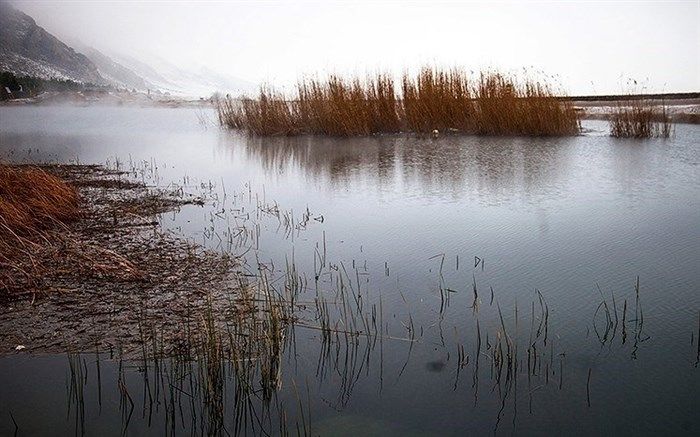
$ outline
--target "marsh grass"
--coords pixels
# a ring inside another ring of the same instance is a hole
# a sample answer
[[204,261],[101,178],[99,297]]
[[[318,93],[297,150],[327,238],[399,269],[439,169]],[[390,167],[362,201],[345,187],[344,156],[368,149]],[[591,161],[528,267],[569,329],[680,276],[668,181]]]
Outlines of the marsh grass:
[[[201,199],[188,197],[177,190],[149,188],[142,183],[120,179],[125,172],[93,165],[46,164],[37,166],[21,165],[0,165],[0,299],[17,299],[27,295],[36,296],[63,289],[71,282],[74,289],[79,289],[88,280],[144,281],[149,274],[147,267],[152,268],[153,279],[159,278],[163,268],[158,264],[164,260],[171,261],[169,254],[177,244],[169,245],[168,239],[148,237],[148,245],[159,243],[168,247],[145,252],[145,238],[138,244],[134,243],[143,230],[157,226],[156,215],[190,204],[201,204]],[[150,252],[151,260],[138,266],[130,259]],[[182,243],[188,259],[193,258]]]
[[69,221],[78,215],[78,196],[76,190],[61,179],[37,167],[25,166],[11,166],[0,163],[0,232],[8,232],[25,235],[34,233],[50,227],[56,223]]
[[391,75],[379,73],[362,77],[343,78],[334,74],[323,80],[317,77],[301,79],[289,96],[266,86],[262,86],[257,97],[238,100],[228,98],[218,101],[218,111],[221,124],[234,129],[242,129],[259,136],[314,134],[337,136],[355,136],[402,132],[426,133],[457,132],[484,135],[531,135],[536,136],[575,135],[580,132],[579,116],[570,103],[562,100],[545,80],[522,79],[496,72],[481,73],[476,80],[470,74],[457,68],[447,69],[424,67],[415,76],[405,72],[401,79],[400,90]]
[[[63,180],[37,167],[27,166],[11,166],[0,163],[0,268],[0,286],[7,289],[13,282],[17,274],[31,279],[39,265],[35,255],[37,246],[51,239],[50,232],[62,228],[64,224],[78,217],[79,211],[77,191]],[[17,262],[20,258],[30,262]]]
[[400,120],[397,111],[397,102],[393,80],[389,75],[379,74],[362,79],[358,78],[346,79],[336,75],[330,76],[326,81],[316,78],[306,78],[297,84],[297,100],[294,105],[297,116],[298,131],[304,133],[344,136],[365,135],[382,132],[397,132],[400,127]]
[[671,136],[673,132],[673,123],[669,114],[668,109],[664,101],[660,105],[649,99],[641,98],[630,99],[619,102],[613,109],[609,123],[610,127],[610,136],[620,138],[667,138]]
[[475,130],[477,134],[490,135],[528,135],[541,136],[564,135],[577,135],[580,131],[580,121],[577,113],[571,104],[559,100],[548,83],[526,79],[521,82],[516,78],[495,73],[481,74],[477,88],[476,97]]
[[451,129],[466,131],[473,129],[475,109],[474,101],[472,97],[474,93],[465,72],[457,69],[441,70],[430,68],[424,68],[413,78],[407,73],[403,75],[402,82],[403,109],[404,121],[407,130],[424,133],[435,130],[444,131]]

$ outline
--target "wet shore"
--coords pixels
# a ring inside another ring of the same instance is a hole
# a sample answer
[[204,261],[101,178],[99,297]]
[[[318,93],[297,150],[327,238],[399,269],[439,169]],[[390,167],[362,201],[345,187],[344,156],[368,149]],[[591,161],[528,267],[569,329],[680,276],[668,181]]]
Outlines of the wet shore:
[[126,172],[95,165],[41,165],[41,169],[59,177],[79,190],[81,217],[50,233],[34,246],[32,263],[40,263],[29,278],[18,278],[1,294],[0,313],[0,352],[46,353],[70,350],[135,350],[142,341],[144,326],[157,331],[166,348],[176,348],[181,342],[185,324],[200,318],[205,306],[225,305],[228,312],[240,292],[243,282],[232,256],[205,250],[193,243],[160,228],[157,215],[184,207],[200,208],[206,199],[183,194],[176,189],[161,189],[148,186],[131,178]]

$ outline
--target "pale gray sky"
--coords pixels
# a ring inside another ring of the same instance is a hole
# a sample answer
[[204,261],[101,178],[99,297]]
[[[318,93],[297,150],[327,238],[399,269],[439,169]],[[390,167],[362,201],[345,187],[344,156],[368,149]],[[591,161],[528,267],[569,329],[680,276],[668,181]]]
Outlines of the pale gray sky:
[[14,1],[16,6],[35,18],[38,24],[60,37],[78,39],[103,51],[121,52],[145,59],[158,56],[183,67],[202,66],[253,82],[268,81],[278,84],[292,84],[301,73],[388,71],[401,72],[427,63],[448,66],[456,65],[475,70],[493,67],[508,70],[528,67],[558,76],[560,84],[571,94],[616,93],[624,90],[624,78],[631,77],[647,84],[648,91],[700,91],[700,0],[675,2],[597,2],[593,1],[529,2],[280,2],[124,2]]

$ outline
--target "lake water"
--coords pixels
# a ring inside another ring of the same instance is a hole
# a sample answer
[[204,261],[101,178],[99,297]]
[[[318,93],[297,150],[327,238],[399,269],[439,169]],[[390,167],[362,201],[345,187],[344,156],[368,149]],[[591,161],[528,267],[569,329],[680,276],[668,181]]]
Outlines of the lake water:
[[[585,122],[586,135],[567,138],[547,138],[450,136],[433,138],[400,135],[344,139],[316,137],[254,138],[217,128],[213,111],[187,108],[173,109],[110,107],[0,107],[0,154],[7,160],[19,162],[45,161],[119,164],[156,170],[158,185],[178,184],[197,192],[204,188],[244,204],[276,204],[298,223],[307,210],[313,219],[293,230],[285,229],[275,217],[260,216],[254,252],[225,240],[231,222],[214,214],[222,205],[192,206],[161,217],[163,226],[212,249],[244,254],[247,268],[254,269],[255,256],[281,274],[292,258],[298,272],[311,281],[318,274],[322,247],[329,266],[356,280],[368,308],[381,302],[387,335],[381,350],[361,346],[352,369],[336,360],[328,372],[318,371],[322,344],[318,330],[295,328],[295,347],[286,351],[279,394],[289,408],[289,424],[300,423],[301,413],[312,434],[333,435],[597,434],[688,435],[700,433],[700,370],[697,364],[700,306],[700,126],[678,125],[672,139],[626,140],[608,138],[606,122]],[[125,422],[116,380],[117,362],[103,359],[98,400],[94,356],[85,355],[85,410],[78,421],[68,387],[71,357],[6,354],[0,360],[0,434],[14,433],[16,421],[22,435],[59,435],[76,432],[136,435],[189,434],[189,425],[172,427],[164,410],[145,415],[137,398],[136,414]],[[520,347],[517,375],[511,388],[495,380],[492,358],[502,320]],[[603,300],[610,307],[614,296],[619,319],[626,304],[625,337],[620,326],[612,339],[601,334]],[[547,341],[536,335],[539,361],[530,368],[527,350],[544,315],[540,295],[547,307]],[[127,382],[139,394],[139,370],[130,368]],[[470,361],[458,363],[461,349]],[[476,283],[478,310],[472,308]]]

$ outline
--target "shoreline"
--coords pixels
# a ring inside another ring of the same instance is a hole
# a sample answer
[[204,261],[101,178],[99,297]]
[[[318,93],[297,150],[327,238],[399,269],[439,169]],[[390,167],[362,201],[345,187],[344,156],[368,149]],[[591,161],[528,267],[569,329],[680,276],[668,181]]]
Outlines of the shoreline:
[[182,336],[186,326],[198,324],[205,312],[213,310],[221,317],[241,310],[238,304],[246,286],[238,261],[230,255],[207,250],[176,235],[162,230],[157,215],[190,205],[203,205],[205,199],[198,197],[186,197],[177,191],[150,187],[135,181],[125,172],[96,165],[68,165],[52,164],[35,166],[64,180],[77,189],[80,198],[81,218],[65,224],[65,228],[51,229],[31,253],[41,262],[30,281],[19,281],[4,293],[0,302],[0,327],[4,334],[0,339],[0,355],[19,352],[32,354],[73,351],[99,350],[129,354],[137,352],[143,346],[145,326],[149,331],[148,337],[158,337],[165,355],[199,339],[199,329],[192,330],[187,338]]
[[[191,99],[174,96],[155,95],[149,96],[142,93],[120,92],[93,93],[73,92],[45,92],[35,97],[0,101],[0,107],[51,106],[75,106],[82,107],[105,106],[144,108],[209,108],[216,110],[216,102],[210,98]],[[688,124],[700,124],[700,93],[669,93],[665,94],[656,94],[581,96],[557,97],[560,101],[570,103],[580,114],[581,120],[610,120],[615,110],[629,102],[638,100],[645,99],[653,106],[665,105],[667,109],[672,122]]]
[[154,93],[150,95],[142,92],[96,91],[46,91],[32,97],[0,100],[0,107],[71,105],[76,106],[90,106],[97,105],[133,107],[169,107],[173,108],[184,107],[202,107],[213,106],[214,102],[209,98],[188,98]]

